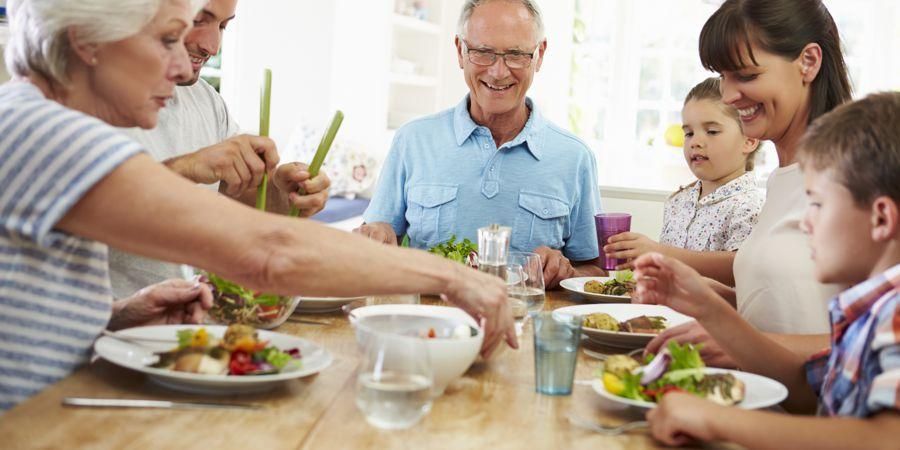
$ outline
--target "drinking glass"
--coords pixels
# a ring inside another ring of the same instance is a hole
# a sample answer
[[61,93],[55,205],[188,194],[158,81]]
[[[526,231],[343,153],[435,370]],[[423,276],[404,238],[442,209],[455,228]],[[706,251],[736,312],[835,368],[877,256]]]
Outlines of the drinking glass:
[[425,341],[417,337],[406,336],[376,331],[359,321],[357,333],[363,333],[358,337],[362,354],[362,362],[358,374],[356,403],[368,422],[373,426],[384,429],[406,429],[418,423],[431,409],[432,404],[433,372]]
[[582,323],[582,317],[573,315],[557,315],[550,312],[541,312],[533,316],[535,372],[536,391],[543,394],[552,395],[571,395]]
[[603,213],[595,215],[595,219],[596,233],[598,242],[599,256],[602,263],[602,268],[606,270],[615,270],[618,265],[625,264],[627,260],[606,257],[603,248],[608,242],[609,238],[614,235],[625,232],[630,231],[631,219],[631,214],[625,213]]
[[519,272],[515,277],[511,276],[507,279],[511,281],[508,286],[508,296],[522,302],[529,316],[542,310],[545,300],[545,289],[542,264],[539,254],[528,252],[510,252],[509,257],[508,271],[514,270]]

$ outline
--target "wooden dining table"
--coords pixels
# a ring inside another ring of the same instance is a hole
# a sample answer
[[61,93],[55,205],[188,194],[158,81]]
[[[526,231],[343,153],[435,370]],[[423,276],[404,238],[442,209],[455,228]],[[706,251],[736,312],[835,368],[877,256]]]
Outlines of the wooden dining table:
[[[520,449],[529,448],[592,449],[648,449],[660,447],[643,428],[616,436],[603,435],[569,423],[569,415],[597,423],[615,425],[643,419],[643,412],[600,397],[586,382],[593,378],[600,360],[581,349],[578,356],[573,394],[564,396],[548,396],[535,392],[533,339],[530,325],[524,327],[519,339],[519,350],[505,348],[485,362],[480,359],[459,379],[451,383],[443,395],[434,400],[430,413],[420,422],[407,430],[382,430],[369,425],[355,404],[358,355],[353,329],[342,312],[321,314],[295,314],[275,331],[305,338],[325,347],[335,357],[332,365],[315,375],[289,381],[265,393],[213,397],[180,393],[155,385],[142,374],[98,359],[0,416],[0,449],[49,448],[134,449],[152,448],[261,449]],[[264,405],[261,410],[131,409],[71,407],[61,405],[64,397],[80,397],[257,403]],[[544,311],[583,302],[580,298],[564,291],[548,291]],[[439,299],[423,297],[423,303],[440,303]]]

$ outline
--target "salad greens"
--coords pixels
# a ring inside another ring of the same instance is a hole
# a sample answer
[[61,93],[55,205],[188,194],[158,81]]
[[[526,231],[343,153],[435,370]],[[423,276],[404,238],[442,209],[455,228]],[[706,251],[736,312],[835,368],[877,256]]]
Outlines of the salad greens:
[[[698,384],[704,379],[703,369],[705,365],[700,357],[699,348],[691,344],[680,345],[670,340],[667,351],[646,359],[647,364],[642,371],[622,372],[612,373],[606,371],[602,374],[604,385],[610,393],[623,397],[640,401],[655,402],[664,394],[673,391],[682,391],[699,394]],[[661,375],[652,381],[641,380],[646,377],[643,371],[649,370],[656,358],[665,358],[669,364]]]
[[430,253],[436,254],[463,264],[467,264],[469,257],[473,253],[477,255],[477,246],[467,238],[458,243],[456,241],[456,236],[452,235],[450,239],[446,242],[438,245],[429,249]]
[[201,280],[209,283],[212,287],[214,299],[214,305],[209,311],[210,317],[220,323],[228,324],[237,323],[271,327],[278,324],[278,320],[289,306],[292,301],[291,297],[262,293],[257,293],[216,275],[207,272]]

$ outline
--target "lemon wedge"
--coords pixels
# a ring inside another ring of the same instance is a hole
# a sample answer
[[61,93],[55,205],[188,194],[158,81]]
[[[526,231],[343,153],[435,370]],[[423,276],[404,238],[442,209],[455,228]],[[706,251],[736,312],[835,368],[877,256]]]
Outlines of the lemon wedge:
[[608,372],[604,372],[602,378],[603,383],[604,387],[608,392],[612,394],[617,395],[621,394],[625,390],[625,386],[622,380],[617,376],[613,374]]

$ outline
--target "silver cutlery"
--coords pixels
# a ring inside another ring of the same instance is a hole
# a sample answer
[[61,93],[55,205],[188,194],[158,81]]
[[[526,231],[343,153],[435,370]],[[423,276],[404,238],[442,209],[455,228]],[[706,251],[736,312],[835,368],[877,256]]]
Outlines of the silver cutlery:
[[635,429],[647,428],[649,427],[649,423],[645,421],[636,421],[630,422],[617,426],[610,426],[601,424],[581,418],[572,413],[568,413],[568,418],[569,422],[574,425],[590,430],[606,435],[613,436],[619,435]]
[[135,343],[148,342],[161,343],[174,344],[178,342],[176,338],[160,338],[146,337],[128,336],[124,335],[105,329],[101,331],[102,335],[110,337],[118,340]]
[[259,410],[264,409],[264,405],[249,403],[228,403],[206,402],[190,402],[157,400],[123,399],[87,398],[79,397],[67,397],[62,400],[62,405],[67,406],[104,408],[139,408],[162,409],[228,409],[251,410]]

